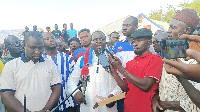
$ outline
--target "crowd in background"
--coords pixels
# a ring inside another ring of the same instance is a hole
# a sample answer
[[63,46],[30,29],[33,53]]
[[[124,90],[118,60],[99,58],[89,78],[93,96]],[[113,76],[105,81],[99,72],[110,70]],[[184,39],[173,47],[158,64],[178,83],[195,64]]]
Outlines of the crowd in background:
[[[142,28],[138,30],[138,21],[136,17],[131,16],[125,19],[122,24],[122,33],[126,38],[120,41],[120,37],[119,32],[114,31],[109,36],[100,31],[96,31],[91,34],[90,30],[86,28],[76,31],[73,27],[73,23],[70,23],[70,29],[67,30],[67,24],[63,24],[63,29],[59,31],[57,23],[54,26],[54,30],[47,26],[45,30],[38,31],[36,25],[33,26],[33,31],[29,31],[27,25],[23,33],[24,39],[22,40],[13,35],[9,35],[4,39],[4,43],[0,47],[0,72],[1,76],[0,83],[1,100],[0,105],[0,112],[8,111],[13,112],[22,111],[24,106],[24,98],[26,97],[27,106],[25,111],[48,112],[60,104],[62,104],[54,111],[59,112],[120,112],[158,112],[162,111],[169,112],[177,111],[196,112],[200,112],[200,76],[199,72],[200,52],[200,48],[199,44],[200,40],[199,34],[200,19],[195,10],[191,9],[183,9],[174,16],[169,24],[169,30],[166,32],[158,30],[152,33],[150,29]],[[127,92],[125,98],[117,101],[111,102],[102,107],[92,107],[101,99],[95,98],[98,96],[109,98],[118,95],[123,92]],[[168,41],[163,48],[165,53],[166,57],[171,57],[174,59],[166,59],[161,57],[161,39],[179,39],[188,39],[190,47],[187,51],[185,45],[187,43]],[[77,90],[63,103],[61,102],[80,85],[85,81],[81,80],[83,75],[90,75],[90,80],[87,84],[86,89],[82,88]],[[109,67],[103,67],[102,55],[106,57]],[[182,50],[189,56],[184,59],[175,57],[183,57]],[[175,51],[165,52],[165,51],[176,47]],[[105,49],[107,49],[111,54],[106,54]]]

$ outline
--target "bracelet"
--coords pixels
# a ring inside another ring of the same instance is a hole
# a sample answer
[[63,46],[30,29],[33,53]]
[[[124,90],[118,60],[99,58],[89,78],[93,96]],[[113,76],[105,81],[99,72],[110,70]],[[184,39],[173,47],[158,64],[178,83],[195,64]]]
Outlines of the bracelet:
[[45,112],[50,112],[50,110],[46,107],[45,107],[41,110],[45,110]]

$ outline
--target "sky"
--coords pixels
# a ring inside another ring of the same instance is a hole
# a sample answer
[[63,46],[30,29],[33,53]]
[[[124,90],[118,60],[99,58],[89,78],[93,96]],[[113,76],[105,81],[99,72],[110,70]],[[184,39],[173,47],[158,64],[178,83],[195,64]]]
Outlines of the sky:
[[[27,26],[32,30],[33,25],[37,25],[39,29],[40,28],[45,29],[49,25],[53,30],[54,24],[58,24],[60,30],[62,30],[62,24],[65,23],[67,24],[69,29],[70,23],[74,23],[74,29],[79,31],[83,28],[87,28],[93,31],[106,25],[122,18],[129,15],[136,16],[142,13],[148,16],[151,10],[159,10],[161,6],[166,8],[167,4],[172,5],[177,5],[185,0],[0,0],[0,30],[23,29]],[[188,0],[190,2],[194,0]]]

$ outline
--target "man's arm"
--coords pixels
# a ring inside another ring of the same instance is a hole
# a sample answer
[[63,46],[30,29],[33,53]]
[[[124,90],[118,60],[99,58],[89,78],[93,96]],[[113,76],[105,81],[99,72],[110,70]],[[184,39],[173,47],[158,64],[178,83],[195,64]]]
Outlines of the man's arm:
[[177,76],[178,81],[181,83],[185,90],[187,94],[194,104],[199,108],[200,108],[200,98],[199,100],[200,96],[200,91],[195,88],[188,80],[179,76]]
[[127,80],[140,89],[145,92],[148,92],[156,81],[157,80],[152,78],[146,77],[143,79],[142,79],[138,77],[133,74],[132,74],[129,72],[124,68],[123,67],[123,66],[119,67],[118,66],[118,71],[123,74],[126,78]]
[[[8,110],[8,111],[13,112],[23,112],[24,110],[24,108],[20,101],[14,97],[15,92],[11,91],[4,91],[6,92],[1,92],[2,103],[5,105]],[[25,110],[28,112],[29,112],[29,110]]]
[[50,109],[54,109],[53,108],[58,102],[59,98],[61,94],[61,85],[55,85],[57,86],[53,86],[52,89],[51,87],[52,91],[51,95],[48,101],[45,106],[46,108],[52,110]]

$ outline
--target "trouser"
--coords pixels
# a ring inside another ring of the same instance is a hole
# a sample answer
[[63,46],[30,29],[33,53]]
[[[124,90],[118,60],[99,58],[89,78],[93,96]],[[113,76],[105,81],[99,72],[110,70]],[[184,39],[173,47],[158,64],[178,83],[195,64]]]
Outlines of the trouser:
[[118,112],[124,112],[124,99],[120,99],[122,100],[118,100],[117,103],[117,108]]

